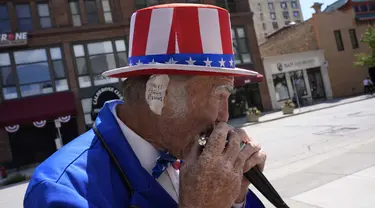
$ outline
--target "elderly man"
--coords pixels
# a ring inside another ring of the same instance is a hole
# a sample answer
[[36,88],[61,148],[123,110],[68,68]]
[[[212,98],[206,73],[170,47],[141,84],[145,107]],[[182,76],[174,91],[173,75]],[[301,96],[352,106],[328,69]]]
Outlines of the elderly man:
[[[245,133],[226,124],[228,117],[228,98],[233,87],[233,75],[256,75],[255,72],[234,68],[229,16],[228,11],[214,6],[193,4],[167,4],[139,10],[131,17],[129,53],[129,66],[104,72],[107,77],[128,77],[123,86],[124,101],[115,101],[107,102],[100,112],[91,130],[71,142],[55,153],[36,169],[25,196],[24,204],[25,208],[34,207],[182,207],[196,208],[263,207],[259,199],[248,189],[249,183],[243,176],[244,172],[256,165],[263,169],[266,157],[264,152]],[[180,171],[173,169],[176,158],[183,160]],[[210,139],[206,140],[199,139],[204,135]],[[248,144],[241,148],[241,141]],[[205,147],[200,146],[206,141]]]

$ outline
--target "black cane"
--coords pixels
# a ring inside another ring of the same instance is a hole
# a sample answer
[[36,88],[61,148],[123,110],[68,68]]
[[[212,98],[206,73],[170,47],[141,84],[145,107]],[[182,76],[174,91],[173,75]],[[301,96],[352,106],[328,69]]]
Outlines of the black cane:
[[255,166],[243,175],[251,182],[254,187],[256,187],[258,191],[262,193],[264,197],[265,197],[277,208],[289,208],[287,204],[286,204],[278,193],[274,188],[272,185],[260,170],[258,166]]

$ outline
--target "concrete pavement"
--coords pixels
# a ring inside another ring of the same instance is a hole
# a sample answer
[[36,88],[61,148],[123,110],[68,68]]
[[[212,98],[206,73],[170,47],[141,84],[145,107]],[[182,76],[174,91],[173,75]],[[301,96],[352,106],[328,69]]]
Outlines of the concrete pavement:
[[[361,208],[374,207],[375,203],[373,196],[375,196],[375,175],[374,171],[375,161],[375,98],[362,101],[292,117],[270,122],[244,127],[247,133],[258,140],[269,155],[265,174],[277,190],[291,207],[306,208],[324,207],[331,208],[335,207],[346,208],[352,207]],[[273,207],[258,192],[257,194],[262,198],[267,207]]]

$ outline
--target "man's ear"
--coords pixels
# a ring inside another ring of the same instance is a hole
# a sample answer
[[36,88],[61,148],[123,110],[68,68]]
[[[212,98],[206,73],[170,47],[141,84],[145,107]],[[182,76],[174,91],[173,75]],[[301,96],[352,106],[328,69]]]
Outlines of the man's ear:
[[166,102],[167,89],[169,85],[170,79],[168,75],[151,75],[146,84],[145,96],[146,102],[147,102],[149,106],[151,111],[158,115],[161,115],[163,109]]

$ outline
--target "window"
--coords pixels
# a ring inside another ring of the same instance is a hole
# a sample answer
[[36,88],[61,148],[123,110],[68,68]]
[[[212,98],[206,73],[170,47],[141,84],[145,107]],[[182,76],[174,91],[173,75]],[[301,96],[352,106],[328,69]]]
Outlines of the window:
[[274,4],[272,3],[268,3],[268,7],[270,11],[274,11]]
[[300,18],[300,14],[299,11],[293,11],[293,16],[298,18],[299,16]]
[[262,22],[264,19],[264,14],[262,13],[260,13],[260,18]]
[[84,117],[86,125],[89,125],[93,123],[93,121],[91,117],[92,103],[91,104],[92,100],[91,98],[85,98],[87,99],[82,99],[81,102],[83,109]]
[[359,48],[358,40],[357,37],[355,29],[349,29],[349,33],[352,45],[352,48],[355,49]]
[[0,56],[0,72],[2,87],[3,96],[5,100],[13,99],[18,97],[17,91],[15,78],[15,74],[12,70],[12,68],[9,53],[1,53]]
[[135,8],[138,9],[144,8],[150,6],[160,4],[160,1],[158,0],[135,0]]
[[228,10],[231,13],[235,13],[237,11],[236,7],[235,0],[216,0],[216,5],[223,8]]
[[[5,100],[21,97],[26,97],[36,95],[68,90],[69,89],[67,79],[66,80],[65,68],[61,54],[61,50],[58,46],[54,48],[42,49],[38,49],[18,51],[11,53],[4,53],[0,54],[0,64],[3,92],[3,96]],[[10,59],[10,55],[13,55],[14,59],[14,64]],[[16,81],[16,77],[18,81],[18,85]]]
[[257,4],[258,10],[258,11],[262,11],[262,7],[260,3]]
[[273,28],[274,29],[278,29],[279,27],[277,22],[272,22]]
[[98,24],[99,22],[98,11],[96,3],[96,0],[84,0],[85,9],[86,13],[87,24]]
[[16,10],[18,21],[18,30],[21,31],[29,31],[33,29],[31,12],[29,4],[20,4],[16,5]]
[[360,5],[360,12],[368,12],[368,8],[367,4],[364,4]]
[[292,85],[293,90],[298,96],[299,97],[308,95],[305,83],[303,71],[301,70],[296,71],[290,72],[290,77]]
[[241,64],[252,63],[251,57],[249,52],[248,50],[248,46],[244,28],[242,27],[238,27],[236,28],[232,28],[232,32],[233,44],[235,55],[235,63],[237,64]]
[[344,45],[342,40],[341,31],[339,30],[335,30],[334,33],[335,38],[337,46],[338,51],[343,51],[344,49]]
[[290,18],[289,13],[288,11],[284,11],[283,14],[284,19],[289,19]]
[[267,28],[266,23],[262,23],[263,30],[267,30]]
[[287,3],[285,2],[281,2],[280,5],[282,9],[286,10],[288,7],[287,8]]
[[375,4],[369,4],[369,10],[371,11],[375,11]]
[[71,14],[72,16],[72,20],[73,26],[81,26],[82,24],[80,10],[79,4],[78,0],[71,0],[70,2],[69,0],[69,5]]
[[359,7],[358,5],[354,5],[353,8],[354,9],[356,13],[360,12]]
[[102,5],[104,17],[105,23],[111,23],[113,22],[112,17],[111,8],[109,2],[109,0],[102,0]]
[[271,11],[270,16],[272,20],[276,20],[276,15],[273,11],[272,13]]
[[301,23],[301,20],[295,20],[295,23]]
[[291,5],[293,9],[297,9],[298,7],[298,5],[296,1],[292,1],[291,4]]
[[[200,0],[186,0],[183,2],[188,3],[200,3]],[[156,4],[160,4],[158,0],[158,3],[154,3]]]
[[39,17],[39,20],[41,28],[51,28],[52,26],[50,14],[49,5],[45,3],[39,3],[41,4],[37,4],[37,9]]
[[8,9],[6,4],[0,4],[0,33],[4,33],[11,32],[11,28],[9,18]]
[[85,44],[78,44],[73,46],[74,56],[75,56],[76,68],[78,75],[78,80],[80,88],[84,88],[93,86],[93,85],[97,86],[106,84],[119,82],[119,79],[115,78],[108,78],[101,76],[102,72],[119,67],[123,67],[127,65],[127,56],[125,42],[124,40],[116,40],[114,41],[109,41],[97,42]]
[[280,73],[282,74],[276,74],[272,76],[273,78],[273,82],[275,90],[276,98],[277,101],[280,101],[289,99],[290,97],[287,84],[285,73]]

